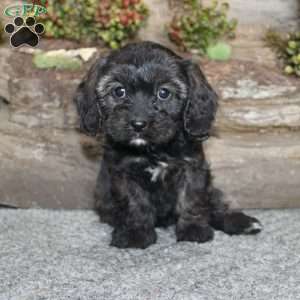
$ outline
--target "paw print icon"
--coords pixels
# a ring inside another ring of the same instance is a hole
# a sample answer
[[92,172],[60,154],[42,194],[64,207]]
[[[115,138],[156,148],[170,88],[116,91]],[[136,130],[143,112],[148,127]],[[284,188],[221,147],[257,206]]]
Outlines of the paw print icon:
[[18,47],[23,45],[27,45],[33,47],[37,46],[39,42],[39,35],[43,34],[45,29],[43,24],[37,23],[34,17],[27,17],[25,20],[21,17],[15,17],[14,22],[6,25],[4,29],[6,33],[10,34],[10,42],[13,47]]

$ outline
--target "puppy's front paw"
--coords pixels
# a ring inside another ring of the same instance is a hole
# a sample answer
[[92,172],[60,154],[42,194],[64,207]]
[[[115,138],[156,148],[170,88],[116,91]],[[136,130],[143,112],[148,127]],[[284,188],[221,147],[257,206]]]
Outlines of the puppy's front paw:
[[112,237],[111,244],[109,245],[114,246],[120,248],[139,248],[144,249],[151,245],[155,243],[157,239],[157,236],[154,228],[148,229],[137,229],[119,228],[115,228],[112,233]]
[[240,234],[256,234],[260,232],[263,228],[262,224],[255,218],[244,214],[245,213],[239,212],[233,212],[224,216],[224,226],[222,230],[226,233],[231,235]]
[[187,224],[183,225],[177,224],[176,229],[177,242],[178,241],[188,241],[202,243],[212,240],[214,236],[214,232],[212,228],[208,225],[203,225],[192,223],[191,224]]

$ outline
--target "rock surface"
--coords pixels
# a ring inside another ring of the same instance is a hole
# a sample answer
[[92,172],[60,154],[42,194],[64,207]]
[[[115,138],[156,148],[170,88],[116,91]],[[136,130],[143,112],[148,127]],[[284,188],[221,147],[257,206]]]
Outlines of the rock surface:
[[[0,107],[0,157],[1,161],[0,168],[0,186],[1,204],[19,207],[78,208],[89,208],[93,206],[93,188],[99,164],[86,159],[80,145],[80,135],[76,132],[77,123],[77,113],[71,98],[86,68],[82,68],[79,72],[49,71],[35,70],[32,64],[32,56],[5,47],[0,49],[0,63],[7,69],[0,77],[0,95],[2,99]],[[88,68],[89,63],[84,67]]]
[[93,190],[99,164],[89,160],[85,157],[80,146],[80,136],[75,131],[54,129],[26,129],[18,124],[4,130],[1,126],[0,135],[1,144],[0,147],[0,194],[1,196],[0,203],[11,206],[26,208],[32,207],[53,208],[89,208],[93,207]]
[[299,183],[300,175],[300,141],[299,132],[280,133],[250,133],[244,134],[232,133],[222,134],[220,138],[211,138],[206,145],[206,153],[211,165],[215,185],[225,192],[225,199],[232,207],[263,208],[275,208],[300,207],[300,187]]
[[[296,26],[299,16],[298,12],[299,8],[299,4],[297,0],[286,1],[276,0],[266,0],[262,1],[258,0],[254,0],[250,2],[246,2],[242,0],[230,0],[226,2],[228,2],[230,6],[229,16],[237,18],[240,25],[248,25],[252,27],[270,26],[277,27],[288,30],[293,26]],[[204,0],[204,2],[211,2],[208,0]]]
[[172,19],[172,15],[170,9],[168,5],[168,1],[152,0],[144,0],[149,9],[150,16],[147,20],[147,25],[144,29],[143,27],[138,34],[138,38],[142,40],[148,40],[158,42],[163,44],[169,47],[173,46],[167,37],[167,33],[166,26]]
[[277,68],[268,68],[264,66],[247,62],[235,60],[228,63],[219,64],[211,63],[203,66],[212,82],[213,86],[217,88],[220,96],[219,107],[216,125],[219,131],[263,131],[268,132],[283,129],[296,130],[300,129],[300,84],[298,79],[287,77],[279,73]]
[[[89,64],[78,72],[34,70],[32,66],[32,55],[17,52],[7,48],[0,48],[1,62],[6,68],[7,72],[0,76],[0,95],[3,99],[0,111],[0,136],[1,140],[0,151],[1,162],[0,171],[1,180],[0,185],[1,203],[17,207],[84,208],[93,206],[93,189],[99,167],[99,159],[90,160],[84,155],[80,136],[76,131],[78,117],[72,100],[72,96],[76,87]],[[221,96],[216,128],[219,136],[210,140],[207,144],[207,152],[215,177],[216,185],[225,192],[226,200],[236,207],[295,207],[300,205],[300,190],[299,186],[300,168],[299,127],[300,123],[299,86],[296,81],[282,76],[273,68],[268,69],[240,61],[233,61],[224,63],[207,62],[202,66],[210,80]],[[89,140],[85,145],[89,152],[98,151]]]

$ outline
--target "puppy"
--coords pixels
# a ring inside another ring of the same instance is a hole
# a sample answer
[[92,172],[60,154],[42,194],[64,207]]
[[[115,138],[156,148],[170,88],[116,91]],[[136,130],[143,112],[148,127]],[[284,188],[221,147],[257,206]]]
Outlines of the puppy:
[[260,232],[262,227],[258,220],[237,211],[231,211],[222,201],[221,193],[212,186],[210,171],[203,151],[202,142],[209,137],[209,133],[217,108],[217,96],[196,64],[183,59],[168,49],[158,44],[150,42],[143,42],[129,45],[106,56],[99,59],[91,69],[78,88],[75,99],[80,117],[82,130],[91,136],[102,132],[105,139],[104,153],[96,188],[96,206],[102,220],[113,227],[111,245],[122,248],[145,248],[156,242],[157,237],[155,227],[176,224],[177,241],[191,241],[201,243],[212,240],[215,228],[229,234],[254,234]]

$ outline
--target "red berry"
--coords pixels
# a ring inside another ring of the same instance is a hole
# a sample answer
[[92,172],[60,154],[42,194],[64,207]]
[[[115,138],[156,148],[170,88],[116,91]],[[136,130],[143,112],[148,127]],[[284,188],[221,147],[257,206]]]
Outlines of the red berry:
[[123,0],[123,4],[122,2],[124,8],[128,8],[128,7],[130,4],[130,0]]
[[169,32],[169,35],[171,39],[172,40],[176,43],[179,43],[177,44],[181,43],[181,38],[180,33],[179,31],[175,31],[173,30]]
[[127,16],[123,15],[121,16],[120,17],[120,22],[123,26],[127,26],[128,24],[128,20]]
[[127,14],[129,18],[134,18],[134,13],[136,12],[130,11],[129,10]]
[[138,13],[134,11],[132,14],[132,16],[133,20],[137,20],[139,18],[139,14]]

